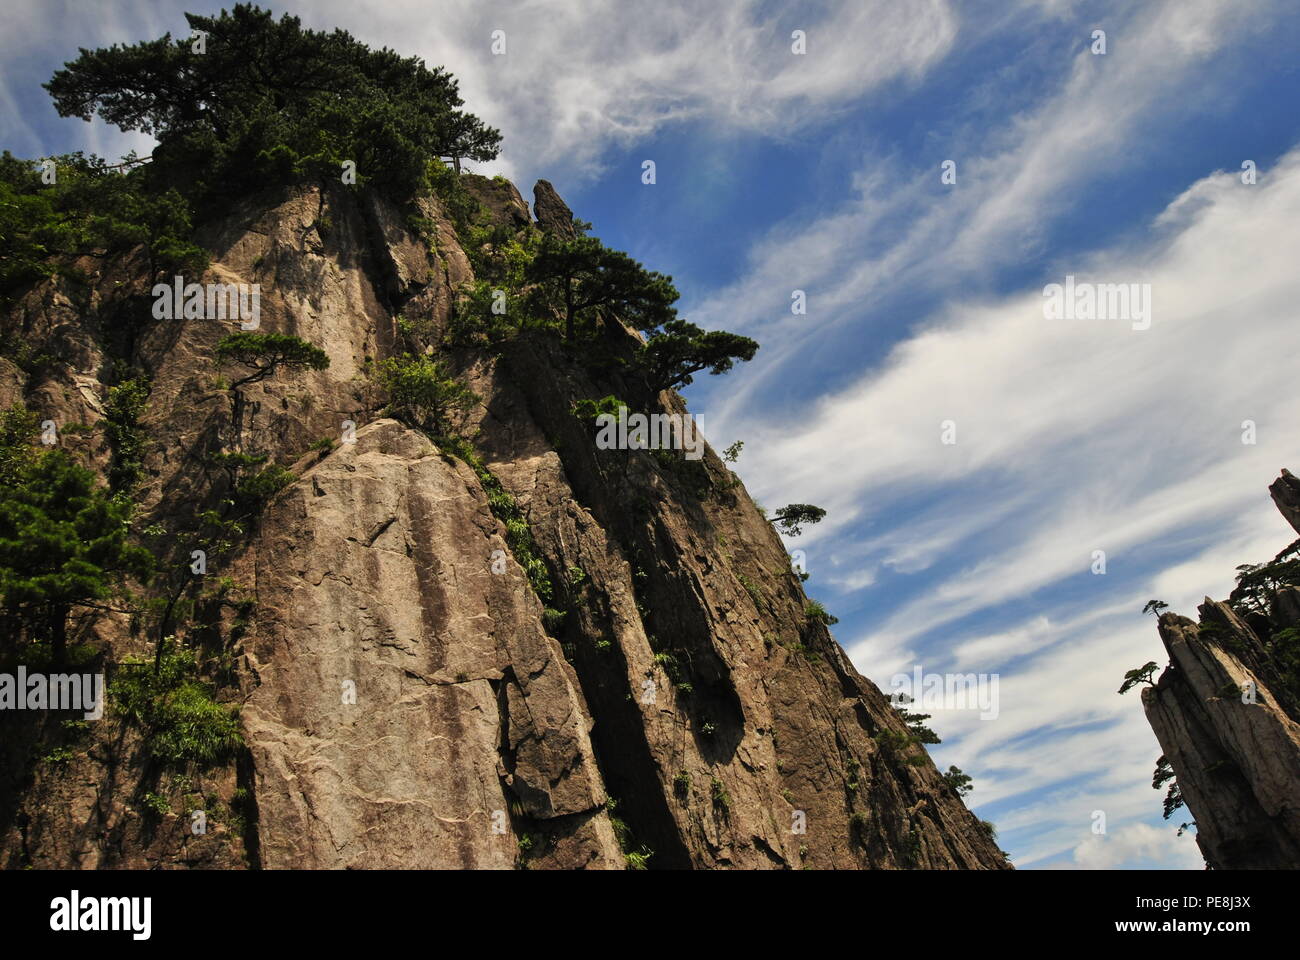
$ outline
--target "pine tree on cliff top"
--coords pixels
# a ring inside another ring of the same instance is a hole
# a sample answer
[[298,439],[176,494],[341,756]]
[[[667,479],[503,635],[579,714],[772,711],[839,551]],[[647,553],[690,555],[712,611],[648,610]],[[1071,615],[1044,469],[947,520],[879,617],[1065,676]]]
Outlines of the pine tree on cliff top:
[[370,182],[402,200],[427,187],[427,166],[445,156],[487,160],[496,157],[501,134],[463,110],[456,80],[441,68],[429,68],[418,57],[404,57],[389,49],[373,50],[344,31],[323,32],[304,29],[299,19],[286,14],[277,21],[270,12],[245,3],[215,17],[185,14],[193,34],[176,40],[169,33],[155,40],[94,50],[84,49],[46,84],[60,115],[89,119],[95,114],[124,130],[140,130],[159,139],[154,164],[174,170],[202,193],[216,193],[227,199],[242,189],[309,175],[338,176],[345,161],[355,162],[358,183]]

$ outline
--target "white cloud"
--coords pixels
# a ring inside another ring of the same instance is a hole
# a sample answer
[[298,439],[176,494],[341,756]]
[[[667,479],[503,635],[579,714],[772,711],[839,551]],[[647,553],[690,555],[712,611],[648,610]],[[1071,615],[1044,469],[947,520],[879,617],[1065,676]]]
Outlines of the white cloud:
[[[882,619],[876,636],[850,649],[856,663],[871,676],[873,652],[883,643],[920,650],[927,670],[992,671],[1015,657],[1030,656],[1001,678],[1002,715],[991,723],[963,713],[937,714],[932,724],[948,742],[939,752],[970,772],[987,771],[976,798],[982,803],[1019,803],[1071,776],[1126,774],[1113,790],[1127,809],[1150,811],[1159,801],[1146,784],[1157,749],[1136,702],[1114,695],[1123,671],[1149,659],[1165,662],[1152,622],[1137,613],[1145,599],[1160,597],[1186,613],[1205,595],[1225,596],[1236,563],[1267,559],[1294,536],[1272,506],[1264,487],[1300,448],[1300,425],[1289,411],[1292,390],[1288,366],[1261,359],[1300,353],[1300,331],[1290,322],[1300,285],[1287,254],[1300,240],[1300,156],[1289,154],[1254,188],[1223,174],[1206,178],[1187,192],[1205,198],[1175,236],[1140,257],[1162,296],[1161,320],[1149,331],[1075,332],[1025,321],[1033,299],[1012,298],[989,313],[978,311],[927,332],[925,347],[904,348],[894,371],[861,387],[851,402],[860,416],[902,414],[944,379],[968,393],[964,406],[982,423],[1002,421],[1003,429],[978,431],[976,442],[994,449],[967,452],[956,469],[934,461],[943,452],[911,444],[913,460],[889,464],[891,483],[900,471],[944,500],[952,489],[990,471],[1010,474],[1009,487],[1039,491],[1034,505],[1009,523],[1001,517],[952,547],[958,555],[981,558]],[[1084,582],[1095,589],[1097,607],[1058,625],[1040,615],[955,645],[948,641],[934,655],[923,634],[977,611],[990,611],[1069,576],[1085,577],[1092,548],[1108,549],[1109,573]],[[1027,834],[1034,857],[1056,855],[1076,842],[1072,833],[1049,809]],[[858,497],[888,515],[891,502],[873,489],[873,475],[859,473]],[[1241,445],[1239,421],[1252,414],[1263,427],[1258,446]],[[965,374],[941,343],[950,337],[973,362]],[[1155,549],[1194,536],[1192,553],[1184,545],[1172,560]],[[1009,351],[998,328],[1019,330],[1020,343]],[[1036,397],[1061,393],[1073,398],[1069,405],[1036,402]],[[1078,864],[1092,866],[1102,854],[1085,845]],[[1125,575],[1126,567],[1154,566],[1148,579]],[[829,449],[843,448],[843,439],[821,434]],[[927,435],[932,413],[913,426]],[[1113,349],[1113,340],[1128,341],[1129,351]],[[972,331],[990,334],[986,349]],[[917,390],[915,400],[891,393]],[[1118,596],[1107,587],[1117,574]]]
[[[1132,162],[1144,141],[1135,132],[1157,120],[1210,62],[1233,83],[1225,51],[1246,37],[1267,28],[1280,7],[1263,1],[1251,4],[1249,14],[1214,0],[1180,0],[1108,14],[1112,51],[1103,57],[1090,54],[1082,34],[1069,59],[1056,47],[1043,54],[1047,71],[1056,59],[1065,73],[1055,86],[1049,72],[1045,96],[1031,109],[988,131],[977,127],[973,139],[954,141],[928,157],[872,156],[857,175],[853,195],[842,210],[812,219],[779,224],[752,249],[749,268],[744,277],[687,308],[697,323],[745,331],[764,344],[745,379],[712,414],[729,428],[776,382],[799,369],[807,351],[827,349],[827,342],[871,335],[862,317],[901,289],[935,290],[964,297],[981,288],[990,271],[1040,249],[1042,228],[1070,204],[1078,186]],[[940,156],[958,158],[959,184],[936,196]],[[810,312],[805,319],[788,316],[789,290],[796,287],[808,290]]]
[[[916,635],[985,607],[1089,569],[1094,549],[1107,551],[1108,568],[1139,560],[1152,541],[1167,531],[1198,524],[1269,524],[1283,539],[1285,527],[1266,507],[1265,484],[1300,446],[1300,425],[1289,412],[1290,372],[1284,365],[1254,364],[1249,358],[1300,354],[1300,328],[1287,321],[1300,289],[1291,254],[1300,219],[1300,153],[1288,155],[1253,188],[1228,175],[1214,175],[1190,189],[1211,198],[1177,236],[1155,249],[1096,258],[1081,274],[1117,279],[1139,277],[1154,287],[1157,316],[1151,330],[1133,331],[1126,322],[1044,320],[1037,291],[980,307],[953,307],[944,319],[896,347],[884,370],[823,401],[796,432],[760,422],[734,433],[751,437],[749,472],[761,478],[758,499],[778,501],[768,486],[832,510],[810,542],[817,543],[861,521],[885,522],[896,500],[928,491],[958,511],[950,521],[973,565],[891,615],[880,632]],[[938,424],[948,417],[958,420],[958,444],[941,445]],[[1240,443],[1240,423],[1251,418],[1260,426],[1257,446]],[[1015,518],[1005,517],[1003,494],[1019,501]],[[962,495],[978,479],[979,497]]]
[[[1202,865],[1193,841],[1139,823],[1160,810],[1149,776],[1159,749],[1135,699],[1115,695],[1124,670],[1165,656],[1142,603],[1155,596],[1190,614],[1203,595],[1225,596],[1236,564],[1266,558],[1294,537],[1270,503],[1264,487],[1300,448],[1289,367],[1269,359],[1300,354],[1300,329],[1292,322],[1300,288],[1291,253],[1300,243],[1300,150],[1287,155],[1249,187],[1233,172],[1207,174],[1150,223],[1093,255],[1057,263],[1040,283],[1078,278],[1151,283],[1157,312],[1151,330],[1135,331],[1128,322],[1045,321],[1040,286],[997,298],[976,294],[982,273],[1018,255],[1020,240],[1046,226],[1101,159],[1113,157],[1189,75],[1238,39],[1222,6],[1179,4],[1193,39],[1138,43],[1133,30],[1168,31],[1168,4],[1135,21],[1125,42],[1161,56],[1121,66],[1113,81],[1085,62],[1039,110],[989,138],[990,157],[1023,174],[947,199],[898,175],[897,160],[875,160],[859,177],[860,194],[845,208],[796,230],[785,224],[753,249],[749,276],[708,300],[692,317],[753,333],[764,345],[753,370],[705,409],[716,426],[747,441],[743,474],[760,501],[819,503],[831,514],[802,538],[816,583],[847,590],[876,579],[856,605],[879,603],[865,635],[846,645],[859,669],[880,683],[918,663],[935,672],[1002,672],[1000,718],[940,710],[930,723],[946,739],[935,755],[977,776],[972,801],[997,821],[1021,865]],[[866,374],[795,409],[774,410],[759,401],[774,384],[809,366],[808,351],[834,352],[870,335],[883,297],[910,290],[941,292],[947,301]],[[894,601],[880,575],[912,572],[925,587]],[[810,317],[781,321],[790,287],[809,289]],[[1093,809],[1106,809],[1113,832],[1104,847],[1089,839]],[[939,444],[940,420],[958,420],[958,445]],[[1035,591],[1051,589],[1051,605],[1021,614]],[[1107,551],[1107,576],[1088,572],[1096,548]],[[1245,418],[1259,425],[1257,445],[1240,443]],[[1086,149],[1068,128],[1091,131]]]
[[1086,869],[1110,869],[1135,861],[1145,861],[1152,867],[1170,869],[1204,869],[1204,863],[1194,839],[1189,833],[1178,839],[1175,828],[1160,830],[1146,824],[1131,824],[1107,835],[1091,835],[1074,849],[1073,858],[1079,867]]
[[[632,145],[682,121],[707,121],[712,132],[748,131],[785,138],[825,120],[837,110],[893,83],[912,84],[954,47],[960,21],[950,0],[919,0],[902,6],[889,0],[856,0],[852,3],[778,6],[756,0],[724,4],[695,0],[663,4],[600,0],[516,3],[445,0],[433,6],[414,0],[324,0],[294,13],[313,29],[346,29],[365,42],[447,67],[458,79],[467,108],[504,132],[503,157],[478,169],[530,181],[535,177],[575,180],[596,174],[609,147]],[[10,106],[14,82],[42,82],[48,77],[24,77],[12,66],[25,50],[67,43],[59,59],[74,58],[77,46],[91,47],[187,33],[181,0],[145,0],[89,7],[64,1],[15,7],[0,45],[8,66],[0,81],[0,105]],[[22,128],[17,111],[5,110],[5,141],[36,138]],[[792,54],[792,31],[806,32],[806,54]],[[492,54],[493,31],[505,31],[505,55]],[[77,25],[70,42],[69,23]]]
[[[114,159],[133,149],[147,155],[155,143],[152,137],[136,132],[123,132],[96,118],[87,124],[76,118],[58,119],[47,93],[40,87],[60,65],[77,57],[79,47],[93,48],[154,38],[165,32],[183,33],[185,24],[179,12],[164,14],[162,4],[140,0],[127,0],[113,4],[84,4],[69,0],[54,0],[37,4],[9,4],[5,10],[5,28],[0,35],[0,142],[18,156],[34,158],[80,148]],[[77,146],[61,147],[48,133],[61,125]]]
[[[890,83],[914,81],[953,47],[959,22],[949,0],[922,0],[904,5],[882,0],[825,5],[777,7],[754,0],[723,4],[699,0],[662,4],[592,0],[522,4],[449,2],[435,8],[409,0],[370,4],[335,0],[313,6],[310,21],[349,29],[363,41],[383,43],[443,65],[459,78],[469,109],[501,129],[505,138],[503,160],[486,168],[513,176],[588,176],[597,170],[607,147],[631,145],[678,121],[705,120],[718,127],[788,134],[825,119],[829,112]],[[798,28],[807,34],[807,54],[793,55],[791,33]],[[505,31],[506,54],[491,55],[492,31]]]
[[[1118,601],[1057,622],[1043,615],[955,645],[947,644],[918,661],[935,672],[1001,671],[999,717],[982,721],[975,712],[936,710],[930,723],[945,740],[934,752],[941,767],[953,763],[977,775],[976,804],[1000,808],[995,818],[1004,840],[1014,841],[1021,867],[1059,858],[1090,834],[1092,810],[1104,810],[1111,826],[1152,816],[1159,808],[1159,796],[1147,786],[1159,748],[1134,696],[1119,697],[1117,690],[1123,671],[1151,659],[1163,663],[1165,658],[1152,619],[1137,614],[1145,598],[1164,597],[1178,610],[1189,613],[1204,595],[1224,596],[1230,586],[1233,567],[1244,558],[1264,558],[1277,551],[1278,533],[1230,538],[1189,560],[1163,570]],[[854,658],[862,668],[878,669],[871,659],[872,640]],[[908,672],[912,665],[894,663],[888,669]],[[1061,787],[1082,777],[1083,784]]]

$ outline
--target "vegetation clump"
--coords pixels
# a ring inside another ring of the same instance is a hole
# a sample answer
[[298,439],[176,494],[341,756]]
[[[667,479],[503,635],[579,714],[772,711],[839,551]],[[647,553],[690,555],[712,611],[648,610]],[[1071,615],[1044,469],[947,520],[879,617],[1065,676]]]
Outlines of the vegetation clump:
[[973,789],[972,778],[954,765],[950,765],[949,770],[941,775],[946,785],[959,797],[964,797]]
[[801,535],[803,526],[818,523],[825,517],[827,510],[810,504],[791,504],[777,510],[772,522],[784,533],[791,536]]
[[109,388],[105,405],[105,421],[106,437],[114,454],[107,475],[112,490],[129,490],[137,483],[143,472],[144,441],[140,431],[140,420],[146,408],[151,389],[148,377],[141,376],[125,380]]
[[1175,774],[1166,756],[1162,754],[1158,759],[1152,778],[1152,788],[1158,790],[1168,784],[1163,802],[1163,819],[1168,819],[1179,809],[1185,805]]
[[497,156],[500,134],[463,110],[456,80],[442,68],[428,68],[419,57],[403,57],[389,49],[373,50],[344,31],[321,32],[303,28],[299,19],[286,14],[277,21],[271,12],[243,2],[215,16],[185,14],[191,32],[201,32],[203,51],[196,56],[193,37],[173,38],[168,34],[155,40],[83,52],[45,84],[60,115],[88,120],[95,115],[124,130],[148,133],[159,141],[152,158],[161,170],[185,172],[194,192],[204,199],[317,177],[339,179],[345,163],[354,163],[357,187],[370,184],[402,200],[428,188],[429,163],[446,157],[488,160]]
[[378,365],[378,381],[389,392],[390,401],[386,412],[434,436],[451,432],[455,417],[474,406],[479,400],[478,396],[449,375],[444,361],[425,355],[408,355],[387,359]]
[[829,626],[838,623],[838,618],[828,613],[823,605],[819,602],[814,600],[809,600],[805,607],[805,616],[809,621],[821,623]]
[[0,157],[0,307],[15,300],[28,285],[57,274],[77,278],[71,259],[85,253],[118,253],[140,248],[150,282],[167,273],[198,273],[207,266],[208,255],[189,239],[194,220],[191,205],[175,186],[163,187],[150,179],[129,155],[123,165],[110,165],[105,159],[77,152],[34,161],[18,159],[6,151]]
[[97,483],[94,473],[77,464],[63,449],[42,449],[34,443],[35,416],[18,406],[0,414],[0,596],[9,644],[21,637],[32,643],[49,643],[55,663],[65,663],[69,624],[74,612],[110,608],[114,600],[122,596],[129,581],[146,579],[155,567],[152,554],[129,540],[131,506]]
[[151,758],[165,766],[210,765],[226,760],[243,744],[236,710],[217,702],[210,685],[199,679],[197,662],[193,651],[177,646],[165,652],[156,665],[150,661],[131,659],[123,663],[110,684],[110,701],[116,711],[129,720],[140,725],[146,733],[145,746]]

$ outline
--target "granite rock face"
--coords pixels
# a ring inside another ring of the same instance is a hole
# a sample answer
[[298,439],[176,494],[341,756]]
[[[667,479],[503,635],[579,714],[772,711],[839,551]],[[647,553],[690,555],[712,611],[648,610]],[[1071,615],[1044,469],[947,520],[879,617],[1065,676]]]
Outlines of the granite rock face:
[[[307,469],[266,515],[251,561],[260,613],[248,657],[256,685],[242,712],[256,780],[263,863],[269,867],[510,867],[518,855],[513,835],[492,825],[506,823],[512,797],[530,819],[561,822],[572,847],[564,866],[622,864],[604,806],[605,793],[587,736],[590,720],[570,667],[541,625],[541,608],[508,552],[473,471],[396,421],[382,419],[365,426],[336,454]],[[507,569],[492,573],[494,549]]]
[[539,229],[563,238],[572,238],[577,235],[573,223],[573,213],[567,205],[560,197],[549,181],[543,179],[536,182],[534,189],[534,209]]
[[[1285,632],[1300,626],[1300,603],[1294,586],[1279,590],[1267,614],[1253,611],[1246,617],[1228,604],[1207,598],[1199,608],[1199,623],[1170,613],[1160,616],[1159,631],[1171,661],[1156,685],[1142,689],[1144,711],[1176,777],[1183,798],[1196,823],[1197,840],[1208,866],[1215,869],[1300,868],[1300,729],[1286,673],[1280,671],[1283,644],[1293,643]],[[1285,471],[1270,489],[1283,515],[1300,532],[1296,479]]]
[[[122,357],[150,376],[144,479],[136,491],[139,525],[175,530],[220,495],[202,452],[221,445],[291,468],[297,477],[269,503],[234,555],[210,576],[227,579],[252,601],[239,620],[227,609],[206,629],[220,633],[219,699],[238,708],[245,746],[235,763],[162,781],[139,754],[137,732],[111,717],[69,743],[68,763],[40,763],[34,752],[54,734],[39,722],[6,727],[0,786],[0,863],[6,866],[624,868],[637,850],[650,868],[1008,868],[1004,855],[934,767],[878,688],[856,672],[808,602],[779,537],[712,449],[697,462],[595,448],[592,426],[572,413],[577,399],[637,393],[623,372],[642,341],[615,318],[604,318],[602,368],[581,365],[554,340],[526,337],[495,349],[447,348],[445,360],[482,399],[464,426],[481,462],[477,467],[385,413],[386,398],[369,375],[370,365],[399,353],[405,329],[445,330],[475,269],[442,198],[427,196],[406,212],[373,195],[308,184],[271,201],[247,202],[198,234],[213,259],[203,282],[260,284],[262,331],[294,334],[326,351],[328,370],[283,372],[246,387],[237,419],[213,353],[233,324],[223,320],[119,321],[149,291],[141,257],[84,261],[77,290],[56,279],[37,285],[0,323],[58,361],[33,370],[0,363],[0,394],[59,422],[86,425],[63,441],[101,470],[111,456],[103,437],[106,370]],[[125,614],[87,618],[76,638],[98,646],[107,664],[152,653],[152,640]],[[513,184],[463,175],[489,223],[514,230],[538,230]],[[503,490],[518,506],[555,594],[539,598],[511,548],[512,532],[493,509]],[[535,195],[540,228],[572,231],[572,214],[544,180]],[[194,802],[212,811],[213,831],[197,840],[186,828]],[[641,397],[645,409],[684,413],[680,396]],[[168,812],[144,812],[141,800],[171,791]]]

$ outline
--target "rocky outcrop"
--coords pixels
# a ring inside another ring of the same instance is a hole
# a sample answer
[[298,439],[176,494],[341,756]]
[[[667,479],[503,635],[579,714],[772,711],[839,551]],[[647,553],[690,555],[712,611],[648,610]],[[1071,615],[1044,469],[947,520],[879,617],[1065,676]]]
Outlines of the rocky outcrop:
[[548,180],[537,180],[534,189],[534,210],[538,226],[541,231],[572,240],[577,234],[573,223],[574,217],[572,211],[560,197]]
[[500,177],[490,178],[467,174],[460,177],[460,183],[482,206],[489,220],[516,229],[526,228],[532,224],[527,205],[514,184]]
[[1283,469],[1279,478],[1270,485],[1269,491],[1280,512],[1292,527],[1300,533],[1300,480],[1291,474],[1289,470]]
[[[559,349],[532,343],[505,351],[499,364],[472,371],[470,383],[485,400],[479,435],[487,464],[522,504],[551,569],[571,572],[566,621],[561,634],[597,720],[592,736],[606,781],[662,867],[955,868],[1004,867],[1004,857],[927,760],[916,766],[887,747],[890,735],[905,739],[908,732],[877,687],[858,675],[822,623],[808,619],[805,597],[777,534],[712,450],[686,476],[664,467],[649,453],[595,450],[589,425],[568,414],[572,390],[598,392],[607,388],[545,375],[563,363]],[[659,400],[665,412],[685,412],[680,400],[666,393]]]
[[[507,823],[514,797],[516,819],[562,823],[566,855],[549,866],[611,866],[622,862],[604,806],[606,796],[588,739],[590,720],[571,669],[542,626],[540,605],[508,551],[473,472],[394,420],[379,420],[358,431],[355,441],[309,469],[266,516],[250,562],[260,608],[255,638],[245,647],[256,686],[242,711],[256,778],[263,863],[268,867],[511,867],[519,853]],[[504,571],[492,572],[494,550]]]
[[[1199,609],[1199,623],[1178,615],[1162,614],[1158,628],[1171,661],[1157,683],[1142,690],[1145,713],[1173,771],[1181,795],[1195,820],[1198,842],[1208,866],[1218,869],[1300,868],[1300,725],[1290,705],[1292,692],[1284,686],[1292,679],[1280,667],[1284,647],[1295,642],[1287,632],[1300,624],[1300,608],[1294,587],[1279,589],[1267,614],[1254,610],[1247,620],[1229,604],[1206,599]],[[1281,511],[1298,531],[1294,478],[1286,471],[1271,489]]]
[[[404,211],[372,195],[306,184],[272,201],[247,202],[198,234],[213,257],[207,280],[261,284],[261,330],[294,334],[326,351],[327,370],[285,371],[244,388],[237,420],[213,353],[232,325],[220,320],[153,321],[140,307],[146,284],[139,259],[84,263],[85,287],[73,292],[59,279],[38,286],[2,323],[59,357],[48,369],[6,367],[3,390],[55,421],[87,425],[69,440],[99,469],[109,458],[101,433],[108,372],[120,361],[147,372],[153,386],[144,420],[145,475],[136,492],[140,526],[175,532],[224,495],[204,452],[230,446],[292,468],[297,478],[269,503],[236,552],[208,575],[250,599],[237,618],[228,608],[202,629],[215,646],[204,665],[226,703],[239,706],[245,748],[236,763],[183,778],[161,778],[139,754],[137,733],[113,719],[69,741],[67,762],[39,763],[49,730],[4,737],[7,766],[0,788],[0,861],[11,866],[260,866],[272,868],[476,867],[605,868],[644,863],[653,868],[1007,868],[991,836],[939,774],[880,691],[856,672],[808,603],[778,535],[711,449],[701,461],[595,448],[591,423],[573,415],[575,401],[613,393],[665,413],[685,412],[675,393],[644,396],[624,372],[641,341],[612,317],[605,321],[601,363],[582,363],[553,338],[526,335],[492,349],[445,348],[445,358],[482,399],[465,428],[482,462],[475,465],[384,413],[385,399],[367,372],[420,337],[434,351],[474,267],[443,200],[431,195]],[[108,664],[152,651],[152,641],[130,617],[91,617],[79,628]],[[513,184],[463,176],[493,227],[535,230]],[[510,548],[525,524],[554,593],[540,598]],[[572,214],[543,180],[536,195],[541,228],[572,232]],[[186,835],[194,789],[220,825],[201,844]],[[502,521],[500,497],[511,496],[523,519]]]

